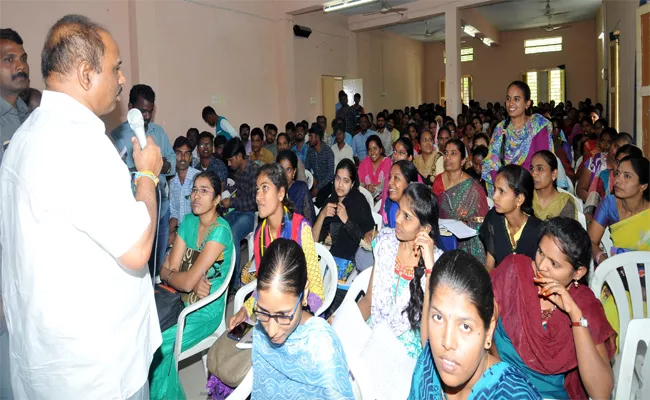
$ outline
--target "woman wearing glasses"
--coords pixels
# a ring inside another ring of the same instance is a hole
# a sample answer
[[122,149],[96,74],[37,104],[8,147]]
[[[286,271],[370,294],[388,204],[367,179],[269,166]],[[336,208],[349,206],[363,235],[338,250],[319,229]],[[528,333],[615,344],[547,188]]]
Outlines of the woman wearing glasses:
[[[221,286],[228,274],[234,252],[234,248],[231,229],[227,221],[218,215],[217,207],[221,199],[220,193],[221,183],[217,175],[210,170],[197,175],[192,189],[191,200],[192,213],[186,215],[180,226],[170,254],[163,264],[160,276],[163,281],[183,294],[182,298],[186,306],[206,297]],[[173,349],[176,336],[176,324],[162,332],[163,342],[153,360],[150,371],[150,399],[184,399],[185,395],[174,364]],[[226,302],[225,296],[221,296],[218,300],[188,315],[183,333],[182,350],[193,346],[213,333],[220,324]]]
[[257,300],[254,311],[258,321],[254,329],[252,354],[253,380],[252,399],[354,399],[347,363],[340,340],[326,321],[311,314],[306,300],[310,292],[306,259],[302,249],[295,241],[280,238],[275,240],[267,249],[258,268],[257,291]]

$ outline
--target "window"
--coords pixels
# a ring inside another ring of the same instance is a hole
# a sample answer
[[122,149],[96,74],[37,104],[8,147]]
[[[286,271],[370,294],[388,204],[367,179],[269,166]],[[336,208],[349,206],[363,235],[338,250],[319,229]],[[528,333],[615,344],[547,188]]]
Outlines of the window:
[[544,38],[525,40],[525,54],[531,54],[562,51],[562,37],[551,37],[549,38]]
[[473,99],[473,92],[472,77],[470,76],[463,76],[461,80],[461,98],[464,104],[468,104],[469,100]]
[[[473,49],[474,48],[471,47],[467,48],[462,48],[461,51],[461,62],[466,62],[473,61]],[[443,50],[443,61],[446,65],[446,50]]]
[[563,70],[558,69],[554,69],[549,71],[548,81],[549,93],[549,101],[555,101],[555,104],[557,104],[564,101],[564,80],[563,78],[564,74]]
[[530,88],[531,92],[531,100],[535,106],[538,104],[538,82],[537,75],[538,75],[537,71],[529,71],[526,75],[526,82]]

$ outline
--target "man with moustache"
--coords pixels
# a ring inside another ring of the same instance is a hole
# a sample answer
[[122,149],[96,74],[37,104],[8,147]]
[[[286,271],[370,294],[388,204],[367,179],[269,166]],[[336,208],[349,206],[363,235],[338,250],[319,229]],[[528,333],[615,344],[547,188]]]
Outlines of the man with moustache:
[[173,147],[176,157],[176,174],[170,182],[170,213],[168,246],[172,244],[175,239],[177,230],[181,223],[184,216],[192,212],[190,197],[192,191],[194,179],[201,171],[190,166],[192,155],[192,150],[186,137],[180,136],[175,141]]
[[[148,399],[147,373],[155,351],[162,343],[150,275],[146,267],[155,235],[157,216],[156,186],[163,162],[159,148],[150,136],[143,150],[133,137],[136,191],[135,199],[131,187],[131,174],[113,146],[100,117],[114,110],[125,79],[122,73],[119,48],[108,31],[81,15],[67,15],[55,23],[47,34],[41,57],[45,87],[40,106],[15,133],[0,168],[0,242],[2,246],[3,297],[10,342],[10,365],[14,397],[20,399]],[[52,171],[74,171],[74,179],[53,179]]]
[[296,125],[294,141],[296,143],[292,146],[291,150],[295,152],[299,159],[305,164],[307,154],[309,147],[305,142],[305,135],[306,127],[300,123]]
[[[165,131],[161,126],[151,122],[155,107],[155,93],[149,85],[137,84],[132,87],[129,94],[129,109],[136,108],[141,112],[144,120],[145,135],[153,138],[156,144],[161,150],[163,158],[163,164],[159,178],[160,186],[160,209],[156,248],[152,253],[149,262],[149,269],[152,276],[157,275],[163,263],[168,240],[169,224],[170,215],[169,210],[169,200],[167,194],[167,177],[173,177],[175,173],[176,156]],[[126,149],[125,162],[131,171],[135,171],[135,165],[133,159],[133,147],[131,141],[135,134],[126,120],[111,132],[111,137],[117,150],[120,154]]]
[[25,120],[29,113],[28,105],[21,99],[20,94],[29,88],[29,66],[27,60],[27,55],[23,47],[23,40],[17,32],[11,29],[3,28],[0,32],[0,75],[0,163],[2,162],[3,154],[16,131]]

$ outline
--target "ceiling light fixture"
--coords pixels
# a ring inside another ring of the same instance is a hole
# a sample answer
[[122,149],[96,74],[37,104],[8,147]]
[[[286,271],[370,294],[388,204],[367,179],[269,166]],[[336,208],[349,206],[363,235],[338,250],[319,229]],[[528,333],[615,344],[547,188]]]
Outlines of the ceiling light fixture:
[[491,46],[492,42],[493,43],[495,42],[491,39],[487,37],[484,37],[482,40],[483,43],[488,46]]
[[361,5],[375,2],[378,0],[339,0],[327,3],[323,7],[323,12],[328,13],[326,12],[331,12],[352,7],[360,6]]
[[470,25],[465,25],[463,28],[464,32],[469,35],[473,37],[475,37],[478,32],[479,34],[479,30],[474,27]]

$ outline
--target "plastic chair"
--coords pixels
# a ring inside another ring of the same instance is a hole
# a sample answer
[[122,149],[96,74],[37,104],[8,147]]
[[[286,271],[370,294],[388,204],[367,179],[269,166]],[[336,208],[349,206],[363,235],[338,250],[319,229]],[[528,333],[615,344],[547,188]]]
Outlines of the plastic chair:
[[[622,347],[620,363],[620,369],[618,373],[618,377],[615,382],[615,399],[633,399],[633,381],[640,385],[639,399],[650,399],[650,353],[647,352],[650,345],[650,318],[644,318],[642,319],[635,319],[629,322],[627,334],[624,339],[625,346]],[[638,353],[645,354],[644,359],[641,363],[644,366],[639,369],[635,368]],[[640,347],[645,347],[645,352]],[[644,346],[639,346],[642,342]]]
[[374,267],[370,267],[359,273],[349,287],[345,296],[343,302],[350,301],[355,301],[356,298],[361,291],[366,291],[368,287],[372,271]]
[[384,225],[383,223],[383,219],[381,215],[375,212],[372,212],[372,216],[378,233],[382,228],[383,230]]
[[[606,282],[615,300],[619,318],[620,328],[620,336],[621,340],[625,340],[630,320],[644,318],[644,312],[643,297],[638,267],[637,264],[643,264],[646,271],[650,268],[650,252],[646,251],[635,251],[616,255],[607,259],[596,268],[593,279],[590,284],[591,289],[597,298],[601,298],[602,288]],[[618,268],[623,268],[628,285],[632,311],[632,316],[630,316],[630,305],[628,304],[626,292],[622,278],[618,271]],[[621,341],[619,346],[624,347],[624,342]]]
[[611,257],[611,251],[613,244],[613,240],[612,242],[610,229],[608,226],[604,231],[603,235],[601,239],[601,244],[609,258],[610,255]]
[[359,186],[359,190],[364,196],[368,202],[369,206],[370,204],[370,209],[373,210],[374,206],[374,201],[372,195],[368,190],[361,186]]
[[254,222],[254,226],[252,231],[247,235],[245,239],[247,242],[248,256],[248,260],[252,259],[254,252],[254,234],[257,228],[259,217],[259,213],[255,211]]
[[[575,195],[575,194],[569,191],[560,188],[556,189],[560,192],[567,193],[571,195],[574,199],[577,210],[581,213],[584,213],[584,208],[583,201],[576,196]],[[570,187],[572,187],[571,184]]]
[[307,184],[310,191],[312,189],[313,185],[314,178],[312,173],[308,170],[305,169],[305,176],[307,180]]
[[587,230],[587,227],[586,218],[583,212],[579,211],[578,212],[578,220],[581,224],[583,228],[583,229]]
[[568,183],[568,187],[567,191],[571,194],[575,196],[575,187],[571,179],[567,179]]
[[373,212],[379,213],[379,212],[381,209],[383,201],[381,199],[377,200],[372,207],[371,206]]
[[[229,270],[225,279],[218,289],[206,297],[184,308],[178,317],[176,337],[174,348],[174,354],[176,362],[176,370],[178,371],[178,362],[209,349],[226,330],[226,308],[225,303],[221,318],[221,322],[215,332],[197,344],[183,351],[181,348],[184,328],[186,319],[191,313],[200,309],[214,302],[222,296],[227,299],[229,283],[235,268],[236,259],[233,253]],[[207,351],[202,357],[204,369],[207,378],[209,373],[207,366]]]

